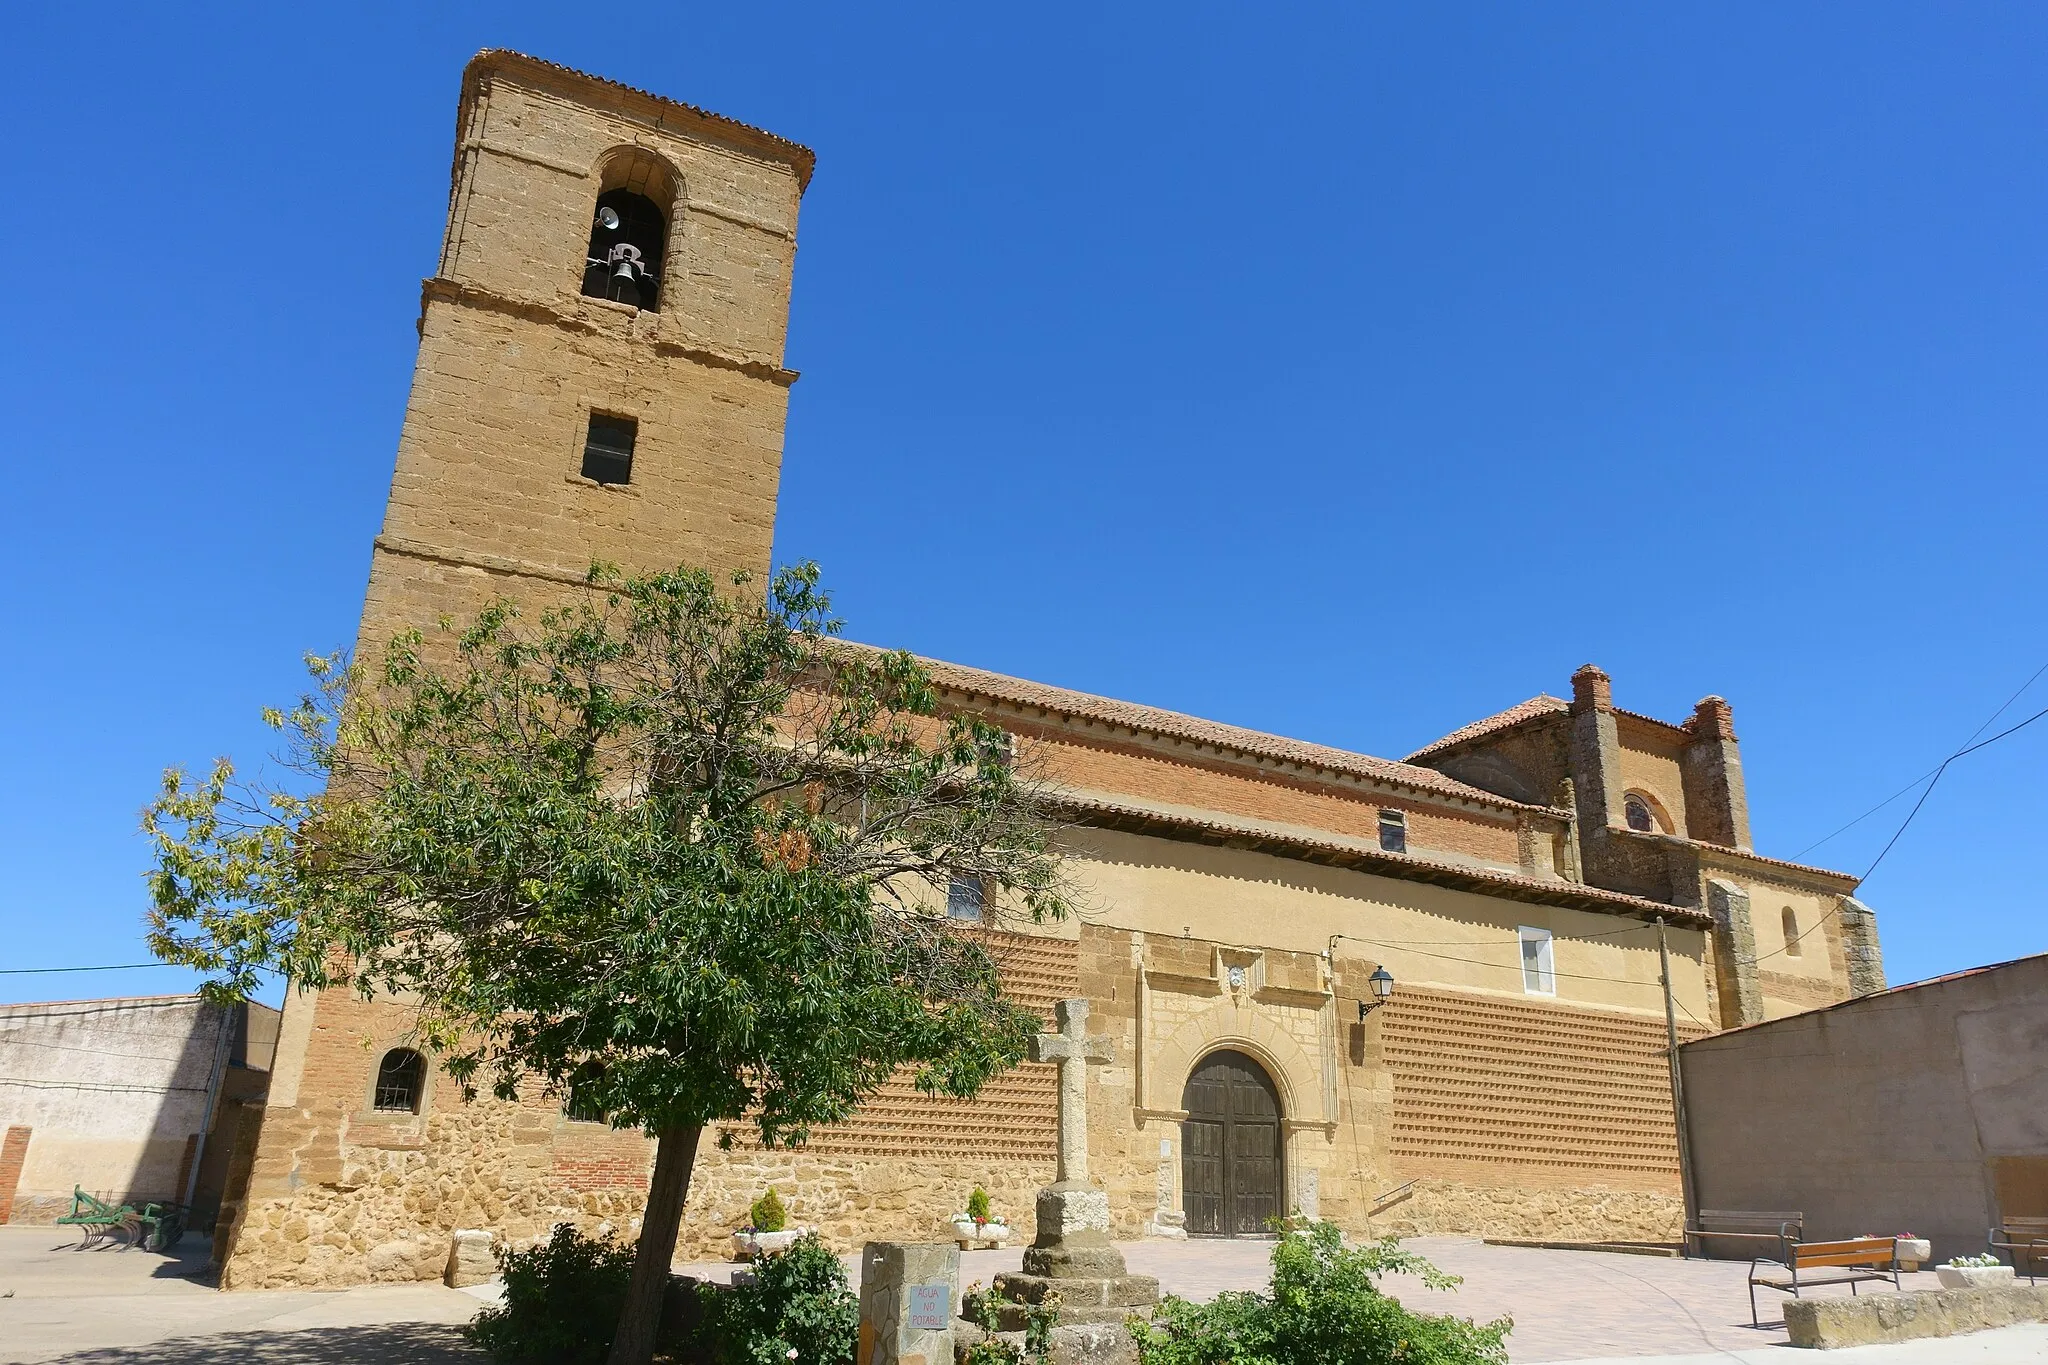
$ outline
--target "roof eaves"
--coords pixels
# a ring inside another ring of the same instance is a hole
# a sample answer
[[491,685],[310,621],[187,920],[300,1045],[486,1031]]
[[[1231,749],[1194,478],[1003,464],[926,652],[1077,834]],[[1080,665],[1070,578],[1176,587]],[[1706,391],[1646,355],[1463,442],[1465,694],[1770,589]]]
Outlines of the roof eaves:
[[815,169],[816,155],[809,147],[764,129],[712,111],[617,81],[511,49],[489,48],[480,51],[465,68],[458,114],[458,148],[461,140],[461,123],[479,78],[485,70],[526,67],[529,73],[557,77],[565,76],[671,110],[683,112],[694,120],[727,134],[736,142],[751,149],[769,153],[793,165],[800,193],[806,189]]
[[1437,861],[1415,855],[1386,853],[1361,841],[1254,821],[1229,819],[1210,813],[1194,813],[1120,800],[1097,793],[1069,791],[1055,801],[1077,824],[1158,834],[1162,828],[1199,842],[1246,848],[1407,880],[1422,882],[1525,902],[1558,905],[1647,919],[1661,916],[1676,927],[1711,928],[1713,919],[1704,911],[1587,886]]
[[1256,731],[1154,707],[1102,697],[929,658],[919,658],[940,686],[966,695],[1127,728],[1131,730],[1213,746],[1251,757],[1287,762],[1363,778],[1390,786],[1504,810],[1551,812],[1551,807],[1513,800],[1457,780],[1435,770]]

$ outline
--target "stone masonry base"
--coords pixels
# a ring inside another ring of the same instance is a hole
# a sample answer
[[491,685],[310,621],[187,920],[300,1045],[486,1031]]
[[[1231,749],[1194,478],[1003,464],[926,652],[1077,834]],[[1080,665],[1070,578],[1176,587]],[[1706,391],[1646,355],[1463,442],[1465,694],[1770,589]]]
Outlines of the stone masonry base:
[[2022,1323],[2048,1321],[2048,1285],[1894,1293],[1788,1300],[1783,1311],[1792,1346],[1826,1349],[1963,1334]]

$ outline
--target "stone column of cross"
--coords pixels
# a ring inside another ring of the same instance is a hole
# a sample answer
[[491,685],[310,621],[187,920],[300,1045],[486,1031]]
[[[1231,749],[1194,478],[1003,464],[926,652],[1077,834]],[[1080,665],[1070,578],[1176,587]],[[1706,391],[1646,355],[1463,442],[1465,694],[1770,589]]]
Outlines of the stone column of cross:
[[1059,1064],[1058,1155],[1056,1181],[1061,1184],[1079,1184],[1087,1182],[1086,1065],[1091,1062],[1105,1063],[1113,1059],[1113,1047],[1108,1039],[1087,1037],[1088,1000],[1071,999],[1058,1002],[1054,1010],[1057,1032],[1034,1035],[1031,1052],[1032,1060]]

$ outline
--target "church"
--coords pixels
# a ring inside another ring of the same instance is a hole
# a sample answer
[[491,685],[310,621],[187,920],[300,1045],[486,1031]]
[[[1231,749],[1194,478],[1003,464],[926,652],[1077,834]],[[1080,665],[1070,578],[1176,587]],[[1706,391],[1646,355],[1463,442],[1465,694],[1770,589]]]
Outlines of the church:
[[[1625,710],[1596,666],[1398,760],[1369,756],[933,660],[947,702],[1001,724],[1058,785],[1082,915],[1031,933],[987,932],[1016,998],[1051,1015],[1056,1000],[1087,1000],[1087,1157],[1119,1238],[1258,1235],[1291,1211],[1332,1219],[1354,1235],[1450,1232],[1549,1240],[1675,1240],[1687,1200],[1668,1044],[1865,995],[1884,986],[1875,922],[1850,875],[1764,856],[1752,847],[1734,714],[1717,695],[1676,719]],[[706,111],[509,51],[483,52],[461,80],[447,225],[436,272],[422,285],[418,356],[382,532],[375,538],[357,652],[501,596],[543,602],[577,592],[594,558],[637,568],[769,569],[788,393],[783,351],[801,202],[815,159],[803,146]],[[228,1288],[439,1278],[458,1228],[524,1243],[561,1221],[635,1232],[653,1144],[549,1095],[469,1100],[413,1043],[404,1003],[334,992],[287,994],[267,1106],[246,1113],[215,1244]],[[971,1101],[931,1099],[899,1084],[795,1152],[703,1146],[678,1255],[717,1259],[764,1189],[842,1250],[865,1238],[938,1239],[976,1185],[1028,1240],[1035,1189],[1051,1180],[1058,1141],[1055,1067],[1026,1062]],[[980,917],[972,887],[952,896],[947,914]]]

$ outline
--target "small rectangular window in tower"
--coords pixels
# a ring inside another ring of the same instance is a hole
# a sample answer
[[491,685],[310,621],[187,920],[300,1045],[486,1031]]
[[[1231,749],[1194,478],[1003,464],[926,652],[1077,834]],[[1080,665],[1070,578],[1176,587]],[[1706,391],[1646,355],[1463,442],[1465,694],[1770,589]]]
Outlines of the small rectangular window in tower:
[[952,919],[979,922],[983,917],[983,885],[978,878],[958,876],[951,879],[947,901],[947,916]]
[[1522,925],[1518,930],[1525,993],[1552,996],[1556,995],[1556,979],[1552,933],[1548,930]]
[[1403,853],[1407,852],[1407,831],[1405,813],[1397,810],[1380,810],[1378,817],[1379,847],[1384,851]]
[[582,476],[603,484],[629,484],[638,427],[636,419],[593,412],[590,415],[581,471]]

